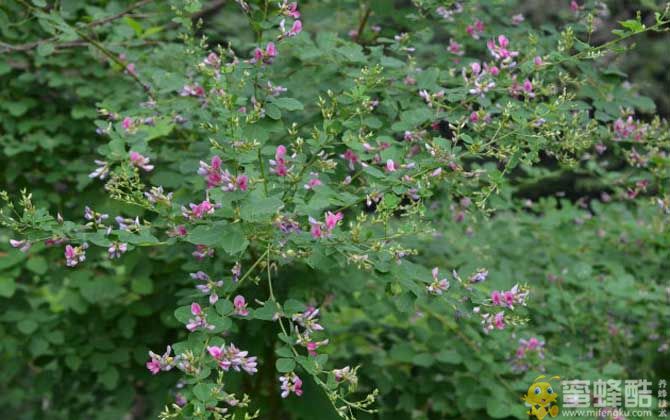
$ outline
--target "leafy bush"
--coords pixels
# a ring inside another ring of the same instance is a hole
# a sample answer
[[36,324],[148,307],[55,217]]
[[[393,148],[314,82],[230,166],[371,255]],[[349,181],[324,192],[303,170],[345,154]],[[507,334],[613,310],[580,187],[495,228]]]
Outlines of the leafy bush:
[[526,418],[519,397],[539,371],[580,378],[661,377],[667,372],[669,293],[664,275],[666,252],[668,125],[654,114],[654,102],[623,81],[626,75],[609,62],[634,36],[667,31],[670,11],[623,21],[607,42],[591,45],[589,39],[607,18],[601,5],[565,6],[554,26],[525,21],[516,8],[490,1],[464,5],[419,0],[410,5],[376,1],[368,3],[210,2],[57,4],[17,1],[2,6],[3,51],[2,154],[5,176],[1,222],[7,229],[0,274],[3,375],[1,400],[19,418],[312,418],[317,409],[326,418]]

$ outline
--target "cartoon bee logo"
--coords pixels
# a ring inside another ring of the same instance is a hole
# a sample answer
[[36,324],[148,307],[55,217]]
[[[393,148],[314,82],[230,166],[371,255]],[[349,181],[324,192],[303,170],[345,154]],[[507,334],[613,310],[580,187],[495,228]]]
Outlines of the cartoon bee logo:
[[[525,404],[530,410],[526,412],[529,416],[529,420],[535,419],[542,420],[548,415],[555,418],[559,412],[559,408],[556,402],[558,395],[549,382],[537,382],[541,379],[545,378],[545,376],[541,375],[534,380],[532,385],[528,389],[527,394],[522,397]],[[558,376],[554,376],[549,379],[549,381],[561,378]]]

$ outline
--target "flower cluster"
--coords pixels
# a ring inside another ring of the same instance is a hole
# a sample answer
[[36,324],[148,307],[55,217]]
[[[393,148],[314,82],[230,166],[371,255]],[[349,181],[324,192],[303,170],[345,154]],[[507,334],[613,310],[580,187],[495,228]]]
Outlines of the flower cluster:
[[197,289],[204,294],[209,296],[209,300],[210,304],[214,304],[218,301],[219,297],[216,292],[216,289],[222,287],[224,283],[223,280],[213,281],[207,274],[202,271],[198,271],[198,272],[190,274],[191,278],[201,282],[201,284],[195,285]]
[[428,293],[436,295],[440,295],[444,292],[449,289],[450,284],[447,278],[439,279],[439,271],[437,267],[432,269],[432,275],[433,279],[432,283],[426,286]]
[[199,304],[195,302],[191,304],[191,312],[194,317],[190,319],[186,326],[187,329],[192,332],[199,329],[212,330],[215,328],[214,325],[209,324],[206,319],[206,316]]
[[509,291],[505,291],[501,292],[496,290],[491,293],[491,303],[496,306],[501,306],[513,309],[515,304],[521,305],[525,305],[526,299],[528,296],[529,292],[526,288],[522,288],[517,284],[512,287]]
[[281,393],[281,398],[287,398],[292,392],[297,396],[301,396],[303,392],[302,387],[302,381],[298,375],[293,372],[290,372],[286,374],[279,377]]
[[200,167],[198,170],[198,174],[204,177],[207,184],[207,188],[221,187],[222,191],[247,191],[248,187],[248,178],[246,175],[242,174],[235,176],[231,175],[229,171],[222,168],[222,159],[218,156],[212,156],[210,165],[200,160]]
[[248,352],[239,349],[232,343],[227,346],[208,346],[207,350],[210,355],[217,363],[220,368],[225,371],[229,371],[231,368],[239,373],[242,369],[249,374],[253,374],[257,372],[257,358],[248,356]]
[[66,259],[66,265],[69,267],[75,267],[80,263],[86,261],[86,249],[88,249],[88,243],[83,243],[82,245],[73,247],[71,244],[66,245],[64,254]]
[[343,219],[343,215],[341,212],[333,213],[329,211],[325,213],[325,223],[318,221],[310,216],[309,221],[311,227],[310,232],[313,238],[318,239],[326,237],[331,236],[334,229],[339,223]]

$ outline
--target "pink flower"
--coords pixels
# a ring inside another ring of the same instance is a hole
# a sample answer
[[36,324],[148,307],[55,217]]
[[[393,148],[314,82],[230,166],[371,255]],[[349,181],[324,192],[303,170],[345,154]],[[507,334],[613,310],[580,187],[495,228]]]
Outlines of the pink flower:
[[516,62],[512,59],[519,55],[518,51],[512,51],[508,49],[509,45],[509,41],[505,35],[499,35],[497,39],[498,43],[496,44],[495,40],[490,40],[487,42],[487,46],[491,54],[496,60],[500,60],[503,67],[512,67],[516,65]]
[[214,249],[209,247],[205,245],[196,245],[195,251],[191,254],[197,259],[202,260],[208,257],[213,257],[215,252]]
[[501,292],[497,291],[493,291],[491,294],[491,298],[492,304],[497,306],[501,306],[503,305],[502,296]]
[[160,362],[157,360],[152,359],[146,363],[146,367],[151,371],[151,373],[155,375],[159,373],[160,371],[161,365],[160,367]]
[[500,70],[497,66],[493,65],[494,66],[487,67],[486,70],[488,73],[495,77],[496,76],[498,76],[500,72]]
[[292,36],[294,36],[298,34],[302,31],[302,24],[300,20],[296,20],[293,25],[289,33]]
[[199,329],[214,330],[215,326],[210,324],[206,321],[206,317],[200,305],[195,302],[191,304],[191,312],[195,317],[190,319],[186,325],[187,329],[192,332]]
[[111,259],[120,258],[122,254],[124,254],[127,250],[127,246],[129,246],[125,243],[119,242],[114,242],[108,249],[109,258]]
[[182,207],[182,214],[185,218],[190,219],[202,219],[206,215],[214,213],[216,206],[211,204],[208,200],[203,200],[200,204],[196,204],[192,203],[189,204],[190,210],[183,206]]
[[570,10],[575,13],[579,12],[579,11],[581,8],[581,6],[574,0],[572,0],[570,3]]
[[392,159],[388,159],[386,163],[386,170],[389,172],[395,172],[396,170],[395,164],[393,160]]
[[211,158],[211,164],[207,164],[206,162],[200,161],[200,167],[198,170],[198,174],[204,177],[207,183],[207,187],[210,188],[221,185],[222,181],[222,167],[221,169],[222,162],[221,158],[217,154]]
[[256,62],[260,62],[263,58],[263,52],[260,48],[256,48],[254,51],[254,61]]
[[526,18],[522,15],[524,14],[517,14],[513,16],[512,17],[511,21],[512,25],[517,26],[521,24],[525,19]]
[[245,175],[241,175],[236,178],[238,188],[242,191],[247,191],[248,187],[248,177]]
[[199,85],[195,84],[191,85],[185,85],[182,89],[180,93],[181,96],[190,96],[201,97],[205,96],[205,91],[203,87]]
[[231,368],[239,373],[242,370],[250,374],[257,373],[257,357],[248,357],[248,352],[239,350],[232,342],[231,345],[218,347],[216,346],[208,346],[207,350],[211,357],[215,359],[222,370],[229,371]]
[[474,39],[479,39],[481,34],[484,32],[484,24],[480,20],[476,20],[473,25],[468,25],[466,28],[466,32]]
[[254,58],[253,62],[261,62],[267,64],[271,64],[273,59],[273,58],[277,56],[277,50],[275,45],[273,42],[269,42],[266,46],[265,50],[259,49],[261,48],[256,48],[254,52]]
[[535,94],[533,90],[533,85],[529,79],[525,79],[523,85],[523,89],[527,96],[532,98],[533,96],[534,98]]
[[281,6],[281,12],[286,16],[293,17],[291,18],[297,19],[301,17],[300,13],[297,9],[298,7],[297,2],[293,2],[289,4],[287,4],[285,0],[284,2]]
[[501,330],[505,328],[504,316],[504,312],[502,311],[498,313],[497,313],[494,318],[494,324],[497,329]]
[[207,349],[209,353],[213,358],[218,360],[222,358],[223,352],[221,347],[213,346],[208,346]]
[[75,267],[79,262],[84,262],[86,258],[85,251],[88,247],[88,243],[84,243],[80,246],[74,247],[70,245],[66,245],[64,254],[66,259],[66,265],[69,267]]
[[132,165],[139,168],[145,170],[143,171],[149,172],[154,169],[154,165],[150,165],[150,159],[144,156],[139,153],[134,151],[130,151],[130,160]]
[[128,117],[125,117],[122,121],[122,128],[123,126],[124,130],[129,131],[133,128],[133,122],[132,118]]
[[269,161],[272,168],[271,171],[277,175],[283,177],[288,175],[289,169],[287,166],[287,162],[285,158],[287,151],[286,147],[283,144],[277,147],[275,154],[275,159]]
[[207,65],[218,69],[219,68],[221,64],[221,59],[216,53],[212,52],[203,60],[203,63]]
[[247,304],[245,298],[241,295],[236,295],[233,302],[234,306],[234,313],[241,316],[246,316],[249,314],[249,310],[247,308]]
[[450,38],[449,43],[447,50],[451,53],[460,56],[464,54],[461,44]]
[[318,342],[310,341],[304,344],[310,356],[317,356],[318,354],[316,350],[320,347],[328,344],[330,340],[326,339]]
[[304,328],[308,335],[316,331],[320,331],[325,330],[323,326],[319,324],[318,319],[319,309],[312,306],[309,306],[304,312],[300,313],[293,314],[292,319],[295,322],[300,326]]
[[318,179],[318,174],[312,172],[311,176],[312,176],[308,183],[304,185],[304,188],[308,190],[314,189],[316,187],[322,185],[322,182]]
[[277,52],[275,44],[273,42],[269,42],[266,47],[265,54],[267,57],[272,58],[276,57],[277,56]]
[[171,347],[167,346],[166,352],[161,356],[151,351],[149,351],[150,360],[146,364],[147,369],[154,375],[158,374],[161,371],[167,371],[171,370],[174,365],[175,359],[170,356],[171,352]]
[[355,170],[355,164],[359,162],[359,158],[353,150],[347,149],[340,157],[344,159],[344,160],[348,162],[348,166],[351,171]]
[[337,225],[343,218],[343,214],[340,212],[334,214],[331,212],[327,212],[325,216],[325,220],[326,226],[329,232],[330,233]]
[[30,249],[32,245],[30,241],[26,240],[18,240],[10,239],[9,244],[14,248],[18,248],[21,252],[25,253]]
[[310,228],[310,232],[311,236],[315,239],[318,239],[324,236],[325,236],[322,230],[322,226],[321,222],[319,222],[311,217],[309,217]]
[[469,119],[469,121],[472,123],[477,123],[479,120],[479,116],[476,111],[474,111],[470,114]]
[[302,381],[296,373],[290,372],[280,377],[279,377],[281,393],[281,398],[287,398],[292,392],[297,396],[301,396],[303,392],[301,386],[302,388]]
[[438,267],[434,267],[432,271],[433,282],[426,287],[428,292],[429,293],[435,295],[442,295],[450,286],[449,281],[445,278],[439,280],[439,271]]
[[544,64],[542,58],[540,56],[536,56],[535,58],[534,56],[534,64],[539,67],[540,66],[542,66]]

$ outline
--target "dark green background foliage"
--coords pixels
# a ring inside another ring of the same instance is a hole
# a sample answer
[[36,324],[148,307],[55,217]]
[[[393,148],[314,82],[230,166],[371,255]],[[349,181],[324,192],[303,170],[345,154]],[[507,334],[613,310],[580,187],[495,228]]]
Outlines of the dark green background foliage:
[[[459,75],[464,63],[487,56],[483,41],[504,32],[524,54],[541,55],[551,61],[570,61],[533,77],[569,87],[573,97],[554,105],[551,88],[539,93],[537,103],[517,102],[507,116],[509,137],[500,136],[499,148],[488,152],[485,142],[496,135],[490,127],[470,131],[453,153],[463,153],[462,166],[487,174],[480,180],[451,180],[422,195],[421,216],[433,230],[401,239],[400,245],[418,250],[401,264],[383,257],[368,271],[339,262],[325,246],[306,260],[281,266],[275,292],[282,302],[290,299],[319,304],[330,343],[324,348],[330,368],[360,365],[358,397],[379,389],[375,414],[360,413],[362,419],[526,418],[520,397],[539,373],[585,379],[670,378],[670,306],[668,214],[657,203],[667,199],[670,137],[664,117],[670,116],[668,32],[645,32],[622,41],[597,60],[568,60],[555,49],[569,26],[580,39],[597,46],[616,38],[610,33],[640,10],[643,24],[654,26],[654,12],[664,11],[660,2],[607,2],[610,11],[589,36],[584,16],[577,20],[566,2],[474,2],[450,24],[433,14],[440,1],[369,1],[300,1],[305,34],[281,42],[279,55],[268,71],[296,99],[269,105],[265,120],[242,127],[239,135],[260,140],[263,154],[271,157],[277,145],[290,142],[287,130],[294,122],[305,139],[322,117],[316,102],[331,90],[344,109],[333,130],[374,129],[392,143],[402,131],[429,127],[436,114],[429,110],[416,91],[447,89],[453,103],[439,116],[453,123],[465,120],[473,109]],[[228,117],[173,94],[199,76],[194,69],[215,45],[230,46],[238,57],[249,58],[259,34],[271,28],[249,23],[235,1],[93,1],[9,1],[0,2],[0,187],[14,200],[27,188],[36,207],[80,222],[85,205],[112,215],[148,217],[144,209],[109,197],[99,182],[89,178],[94,159],[127,152],[117,129],[108,136],[95,133],[109,126],[103,112],[147,116],[145,88],[123,71],[123,61],[135,63],[140,80],[152,87],[162,115],[187,115],[184,125],[165,118],[132,140],[158,164],[146,181],[175,192],[176,201],[187,204],[205,185],[196,172],[199,160],[208,160],[212,139]],[[190,304],[194,295],[189,273],[200,270],[227,276],[233,257],[197,263],[190,256],[193,246],[182,242],[165,246],[149,235],[119,260],[109,261],[104,247],[90,248],[86,263],[72,269],[64,265],[62,247],[48,248],[38,241],[26,255],[7,244],[18,232],[0,230],[0,402],[7,419],[154,419],[179,389],[177,370],[153,376],[146,370],[147,352],[189,337],[175,315],[175,308]],[[278,396],[276,327],[273,323],[235,322],[235,343],[260,359],[258,374],[231,378],[231,386],[250,395],[262,418],[291,419],[338,418],[323,392],[305,374],[305,395],[282,400]],[[485,335],[469,304],[417,297],[435,265],[445,276],[454,269],[465,279],[482,266],[490,271],[479,298],[519,283],[532,289],[522,325]],[[193,244],[210,238],[231,254],[256,249],[248,229],[231,231],[221,223],[222,240],[212,224],[191,232]],[[626,108],[650,126],[646,142],[639,145],[612,141],[611,125]],[[545,359],[532,359],[524,372],[512,367],[519,340],[532,337],[545,341]],[[381,101],[379,116],[345,121],[346,112],[359,104],[358,90]],[[277,203],[245,201],[248,225],[270,218]],[[416,62],[409,62],[392,38],[402,32],[411,32]],[[560,133],[527,137],[537,112]],[[486,23],[486,34],[479,42],[463,35],[465,26],[477,17]],[[387,84],[375,84],[373,75],[360,86],[354,82],[363,68],[379,65]],[[324,195],[295,206],[321,215],[334,198]],[[451,37],[464,44],[463,63],[456,63],[445,49]],[[340,195],[336,206],[357,204],[346,213],[352,221],[366,206]],[[255,283],[243,289],[248,302],[267,298]],[[650,157],[646,165],[637,165],[628,158],[634,148]],[[478,109],[495,109],[505,92],[498,97],[479,100]],[[414,219],[390,218],[393,228],[419,222]],[[509,19],[520,12],[527,18],[521,26],[510,26]],[[411,89],[398,82],[411,73],[418,83]],[[640,180],[648,183],[633,200],[628,196]],[[360,26],[368,29],[355,41],[346,34]],[[386,203],[378,211],[394,214],[397,204]],[[34,216],[35,227],[48,218],[39,210]],[[609,148],[600,156],[593,147],[600,142]],[[244,80],[243,70],[235,70],[231,80]],[[195,36],[182,38],[191,21]],[[524,62],[523,72],[532,74],[532,63]],[[584,10],[601,10],[591,0]],[[30,12],[28,6],[45,11],[43,16]],[[342,242],[341,253],[353,252]]]

